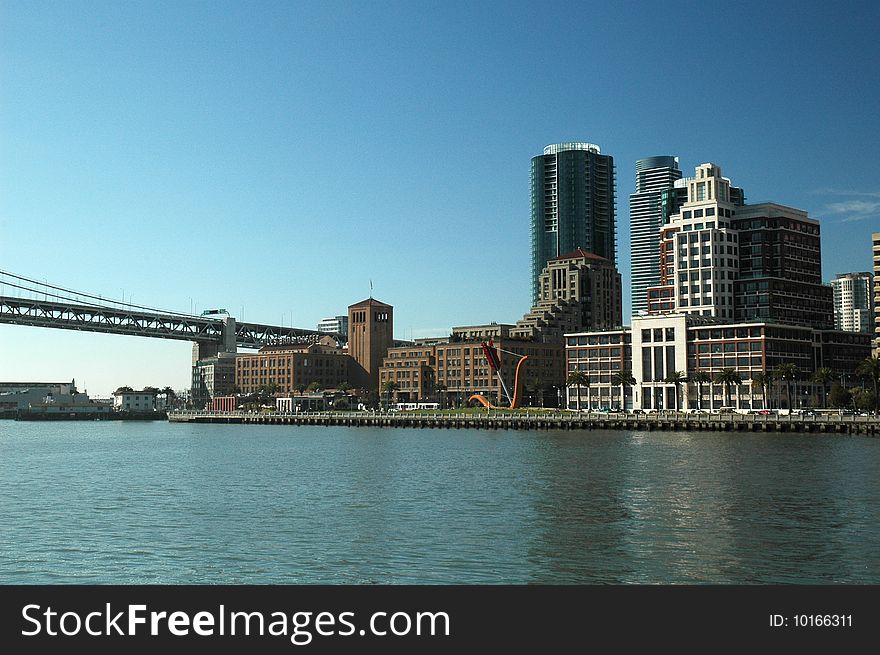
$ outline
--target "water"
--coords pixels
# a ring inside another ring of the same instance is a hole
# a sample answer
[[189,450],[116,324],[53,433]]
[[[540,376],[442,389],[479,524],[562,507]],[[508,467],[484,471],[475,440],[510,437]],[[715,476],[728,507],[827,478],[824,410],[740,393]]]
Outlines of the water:
[[880,574],[880,440],[866,437],[727,433],[537,432],[170,424],[163,422],[0,422],[0,583],[393,583],[664,583],[879,583]]

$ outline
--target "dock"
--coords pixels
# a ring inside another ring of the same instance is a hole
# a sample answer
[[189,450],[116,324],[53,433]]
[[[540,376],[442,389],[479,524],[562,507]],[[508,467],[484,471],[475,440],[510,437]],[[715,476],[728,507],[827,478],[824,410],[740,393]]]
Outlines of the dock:
[[823,433],[877,436],[880,432],[880,418],[871,416],[839,415],[808,416],[804,415],[708,414],[669,413],[665,414],[591,413],[560,412],[552,413],[513,413],[509,412],[471,413],[439,412],[433,413],[401,412],[383,413],[362,412],[264,413],[241,411],[175,411],[168,414],[169,422],[200,423],[365,427],[446,429],[525,430],[564,430],[695,431]]

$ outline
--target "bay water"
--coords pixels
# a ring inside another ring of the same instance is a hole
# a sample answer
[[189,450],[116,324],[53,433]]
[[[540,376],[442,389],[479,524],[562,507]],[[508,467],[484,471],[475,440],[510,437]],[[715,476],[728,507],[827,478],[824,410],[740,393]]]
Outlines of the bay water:
[[783,434],[593,431],[564,432],[173,424],[165,422],[0,422],[0,583],[387,584],[628,584],[880,583],[880,439],[861,436]]

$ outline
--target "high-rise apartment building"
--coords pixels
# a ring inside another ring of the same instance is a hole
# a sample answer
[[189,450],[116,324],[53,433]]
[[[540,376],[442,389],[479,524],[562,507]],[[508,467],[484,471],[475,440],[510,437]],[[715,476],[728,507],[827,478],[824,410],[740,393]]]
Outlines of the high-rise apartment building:
[[873,292],[875,312],[874,323],[874,334],[875,338],[874,345],[874,352],[875,356],[880,356],[880,232],[874,232],[872,236],[873,274]]
[[[673,193],[664,190],[662,197],[675,212],[667,217],[660,229],[660,251],[657,266],[661,283],[648,289],[648,310],[650,314],[676,312],[738,321],[759,320],[823,329],[833,328],[832,288],[822,284],[819,222],[800,210],[772,203],[745,205],[743,189],[731,185],[716,164],[707,163],[696,166],[695,177],[675,181]],[[687,202],[681,202],[683,188],[687,191]]]
[[631,286],[632,314],[637,315],[648,310],[648,288],[660,284],[660,273],[657,265],[660,254],[660,240],[659,231],[663,223],[664,203],[664,192],[673,188],[675,181],[681,178],[678,158],[670,156],[657,156],[636,160],[636,190],[630,197],[631,263]]
[[738,206],[731,223],[738,236],[740,250],[738,274],[735,284],[736,319],[741,321],[757,319],[821,329],[832,329],[834,325],[833,298],[832,289],[822,283],[820,228],[819,222],[801,210],[772,203]]
[[858,273],[845,273],[839,274],[830,282],[833,292],[835,329],[855,332],[874,333],[874,317],[873,276],[869,271]]
[[531,159],[531,218],[532,294],[533,302],[537,302],[540,293],[539,276],[549,260],[580,248],[604,258],[616,265],[615,179],[614,162],[611,156],[601,154],[599,146],[587,143],[561,143],[546,146],[542,154]]
[[686,181],[688,199],[670,219],[669,224],[663,227],[663,240],[662,249],[665,256],[660,264],[661,281],[673,287],[674,308],[685,313],[729,319],[734,318],[734,283],[738,269],[738,240],[736,232],[731,227],[731,219],[737,208],[731,196],[731,181],[721,176],[721,168],[711,162],[696,166],[695,176]]

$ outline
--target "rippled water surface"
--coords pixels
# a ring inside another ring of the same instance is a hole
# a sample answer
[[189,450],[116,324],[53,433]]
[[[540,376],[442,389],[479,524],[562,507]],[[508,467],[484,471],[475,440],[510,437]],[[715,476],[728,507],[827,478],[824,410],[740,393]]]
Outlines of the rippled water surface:
[[0,422],[0,583],[880,583],[880,440],[866,437],[708,433],[533,432],[270,426],[182,425],[159,422]]

